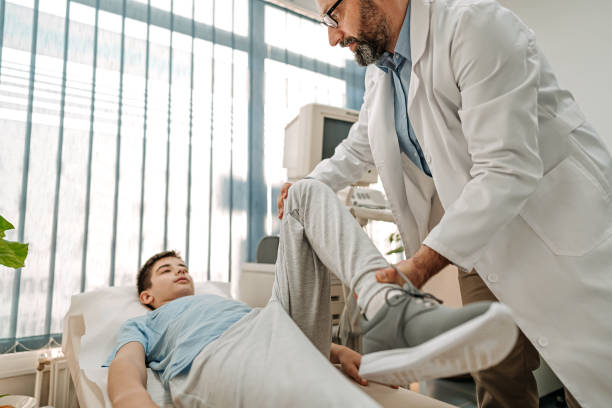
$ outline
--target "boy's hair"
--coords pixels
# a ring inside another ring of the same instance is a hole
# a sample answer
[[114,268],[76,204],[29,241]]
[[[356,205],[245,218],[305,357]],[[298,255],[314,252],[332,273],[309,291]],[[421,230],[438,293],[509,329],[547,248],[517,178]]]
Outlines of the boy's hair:
[[149,258],[141,268],[138,273],[137,278],[137,283],[138,295],[152,286],[151,279],[151,275],[150,273],[154,263],[161,259],[168,257],[173,257],[177,258],[182,259],[180,255],[177,251],[173,250],[168,250],[156,254]]

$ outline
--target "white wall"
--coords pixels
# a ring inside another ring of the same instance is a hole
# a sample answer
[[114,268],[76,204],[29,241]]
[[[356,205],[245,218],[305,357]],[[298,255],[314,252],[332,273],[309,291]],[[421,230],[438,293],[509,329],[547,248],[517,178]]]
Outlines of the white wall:
[[562,87],[571,91],[589,121],[612,147],[612,25],[609,21],[612,17],[612,1],[608,0],[500,0],[501,4],[513,11],[535,31],[538,44],[548,58]]
[[[612,86],[612,23],[612,0],[497,0],[502,4],[516,13],[536,32],[538,43],[548,58],[557,76],[562,87],[571,91],[592,125],[612,147]],[[298,10],[308,11],[313,15],[317,14],[315,0],[271,0]]]

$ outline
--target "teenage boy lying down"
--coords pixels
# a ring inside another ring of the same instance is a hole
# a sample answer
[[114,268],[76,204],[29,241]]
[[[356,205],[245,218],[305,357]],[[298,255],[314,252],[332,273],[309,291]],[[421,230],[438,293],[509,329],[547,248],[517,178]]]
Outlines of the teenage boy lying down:
[[211,295],[194,296],[193,281],[183,260],[173,251],[162,252],[149,259],[138,273],[139,300],[153,310],[146,315],[128,320],[121,328],[115,349],[107,361],[110,365],[108,387],[109,395],[114,407],[155,406],[146,390],[146,365],[159,373],[163,384],[169,389],[175,406],[290,406],[294,407],[331,406],[377,406],[375,402],[347,381],[326,360],[337,363],[356,381],[364,385],[368,382],[359,375],[361,356],[348,348],[331,343],[330,288],[330,270],[356,293],[362,313],[363,348],[365,353],[396,349],[395,366],[386,366],[388,377],[403,384],[426,378],[449,376],[483,369],[501,360],[511,348],[516,338],[516,331],[507,309],[498,304],[488,302],[474,303],[460,309],[451,309],[437,304],[432,296],[421,292],[408,283],[402,287],[376,282],[375,271],[389,266],[356,222],[328,187],[315,180],[304,180],[292,186],[285,204],[272,298],[264,309],[252,309],[240,302]]

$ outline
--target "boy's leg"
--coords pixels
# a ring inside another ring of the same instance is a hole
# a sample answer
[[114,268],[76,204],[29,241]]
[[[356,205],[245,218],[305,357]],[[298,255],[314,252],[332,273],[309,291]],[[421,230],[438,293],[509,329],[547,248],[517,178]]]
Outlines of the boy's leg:
[[279,302],[301,329],[324,355],[328,356],[331,336],[330,297],[330,282],[329,271],[333,271],[343,283],[358,295],[358,305],[364,310],[370,298],[376,293],[387,286],[377,283],[373,272],[389,265],[356,221],[328,187],[322,183],[314,180],[303,180],[292,186],[285,204],[285,215],[281,222],[281,235],[276,266],[276,277],[271,301]]
[[287,407],[298,408],[321,407],[361,407],[374,408],[380,406],[361,391],[326,359],[303,334],[279,303],[273,301],[263,309],[255,309],[232,326],[216,340],[207,345],[193,361],[189,372],[173,378],[169,384],[174,406],[178,408],[219,407]]
[[[432,303],[432,296],[418,291],[408,282],[401,288],[393,284],[394,291],[387,290],[376,281],[374,272],[388,265],[356,222],[327,186],[315,180],[303,180],[293,185],[285,202],[285,215],[281,224],[281,241],[276,269],[276,277],[271,302],[279,302],[302,330],[325,356],[329,355],[330,335],[329,290],[329,269],[358,295],[358,306],[369,318],[362,321],[363,351],[371,354],[362,360],[360,374],[365,378],[385,382],[403,384],[417,380],[450,376],[484,369],[501,361],[513,347],[517,331],[508,308],[500,304],[488,302],[475,303],[460,309],[452,309]],[[376,351],[386,351],[384,355]]]

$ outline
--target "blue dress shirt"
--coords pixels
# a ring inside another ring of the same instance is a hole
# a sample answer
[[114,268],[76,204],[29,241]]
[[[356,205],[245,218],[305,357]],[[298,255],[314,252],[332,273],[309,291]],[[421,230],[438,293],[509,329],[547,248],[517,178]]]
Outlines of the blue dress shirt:
[[405,17],[394,52],[394,53],[385,52],[376,65],[386,73],[391,72],[393,78],[395,126],[400,149],[414,164],[426,174],[431,177],[431,172],[427,164],[423,153],[410,122],[407,111],[408,95],[412,65],[411,56],[410,33],[410,2]]

